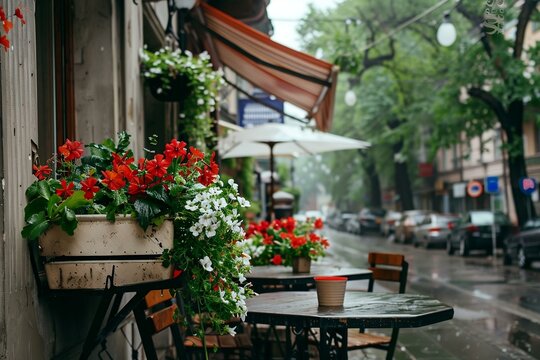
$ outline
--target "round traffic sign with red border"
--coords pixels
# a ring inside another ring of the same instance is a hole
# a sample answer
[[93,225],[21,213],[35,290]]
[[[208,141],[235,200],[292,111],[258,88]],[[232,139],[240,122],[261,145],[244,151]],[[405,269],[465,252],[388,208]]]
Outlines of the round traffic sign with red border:
[[472,180],[474,181],[470,181],[467,185],[467,194],[471,197],[475,198],[481,196],[483,192],[483,186],[481,182],[480,181]]

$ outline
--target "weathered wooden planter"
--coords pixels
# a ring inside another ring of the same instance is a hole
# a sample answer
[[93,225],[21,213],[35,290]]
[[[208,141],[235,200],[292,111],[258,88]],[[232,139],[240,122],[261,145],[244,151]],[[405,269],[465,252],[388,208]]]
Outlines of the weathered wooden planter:
[[107,277],[111,276],[113,283],[108,285],[122,286],[150,281],[164,280],[171,277],[171,268],[164,268],[160,257],[164,249],[171,249],[173,245],[173,224],[171,220],[167,220],[160,227],[149,227],[145,233],[134,218],[118,216],[114,223],[108,221],[104,215],[77,215],[79,223],[73,236],[69,236],[58,226],[51,227],[39,240],[40,253],[45,262],[45,270],[49,288],[54,289],[104,289],[107,284]]

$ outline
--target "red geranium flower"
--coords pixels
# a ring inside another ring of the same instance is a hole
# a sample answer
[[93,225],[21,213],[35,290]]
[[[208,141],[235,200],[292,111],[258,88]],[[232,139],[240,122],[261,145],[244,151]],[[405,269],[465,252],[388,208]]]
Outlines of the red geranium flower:
[[97,185],[98,181],[95,177],[90,177],[80,183],[81,185],[81,190],[85,192],[84,198],[89,200],[93,198],[94,197],[94,193],[96,193],[99,191],[99,187]]
[[7,18],[4,10],[2,6],[0,6],[0,21],[5,21]]
[[316,229],[322,229],[323,227],[323,222],[321,218],[317,218],[314,223],[315,230]]
[[39,179],[37,180],[42,180],[46,178],[47,176],[51,174],[52,170],[48,165],[39,166],[33,165],[32,167],[34,171],[34,175]]
[[288,219],[283,219],[281,223],[283,228],[284,228],[289,232],[293,232],[295,228],[296,222],[294,218],[290,217],[286,218]]
[[271,259],[271,262],[275,265],[281,265],[282,263],[282,256],[278,254],[277,255],[273,255],[275,256]]
[[204,157],[204,153],[197,149],[191,146],[189,148],[188,161],[187,165],[190,166],[191,166],[197,162],[198,161],[203,159]]
[[172,139],[169,144],[166,144],[164,153],[165,155],[168,159],[179,158],[183,159],[185,157],[186,153],[186,147],[185,149],[186,143],[182,141],[178,142],[176,139]]
[[72,195],[74,191],[74,184],[75,183],[71,182],[67,184],[65,179],[60,180],[61,188],[57,189],[56,190],[56,194],[64,199]]
[[102,183],[106,185],[110,190],[118,190],[125,186],[126,183],[122,176],[118,173],[113,171],[107,170],[101,172],[104,176],[104,180],[103,178]]
[[274,237],[265,233],[264,235],[263,233],[263,244],[268,245],[272,245]]
[[79,141],[71,141],[67,138],[65,144],[59,147],[58,151],[63,157],[66,161],[71,161],[77,159],[81,157],[84,151],[82,145]]
[[322,238],[321,241],[322,246],[326,249],[327,248],[331,245],[330,244],[329,242],[326,238]]
[[219,166],[214,161],[215,153],[212,153],[212,155],[210,161],[210,166],[206,166],[205,165],[203,169],[198,169],[200,175],[198,179],[198,182],[205,186],[212,184],[219,172]]
[[156,155],[155,155],[154,159],[147,162],[146,164],[146,168],[149,174],[150,174],[155,177],[161,178],[162,177],[167,173],[167,169],[170,164],[170,160],[166,159],[163,154],[158,154]]
[[130,179],[130,182],[128,188],[128,194],[133,195],[135,195],[140,193],[144,193],[149,186],[149,185],[152,181],[152,176],[148,174],[140,174],[137,176],[135,176]]
[[0,45],[5,48],[3,49],[7,52],[10,46],[10,43],[6,36],[5,35],[1,35],[3,36],[0,36]]
[[307,241],[305,236],[294,236],[294,235],[290,237],[291,245],[292,248],[295,249],[306,244]]
[[311,242],[317,242],[321,239],[320,238],[317,234],[313,233],[310,233],[309,236]]
[[7,35],[9,32],[13,27],[13,23],[10,21],[8,20],[4,20],[2,25],[3,25],[4,30]]
[[27,23],[26,22],[24,18],[21,9],[17,7],[15,10],[15,14],[14,15],[18,18],[19,18],[21,22],[23,25]]
[[124,154],[122,157],[118,154],[116,153],[112,153],[113,161],[113,166],[125,165],[128,166],[134,162],[134,157],[128,157],[128,153]]

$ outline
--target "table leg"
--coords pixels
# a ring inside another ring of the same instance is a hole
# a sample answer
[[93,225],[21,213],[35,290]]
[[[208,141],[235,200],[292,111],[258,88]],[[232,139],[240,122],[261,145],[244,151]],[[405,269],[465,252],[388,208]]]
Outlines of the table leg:
[[320,327],[319,347],[319,351],[320,359],[331,359],[346,360],[348,359],[347,342],[347,328],[330,328]]

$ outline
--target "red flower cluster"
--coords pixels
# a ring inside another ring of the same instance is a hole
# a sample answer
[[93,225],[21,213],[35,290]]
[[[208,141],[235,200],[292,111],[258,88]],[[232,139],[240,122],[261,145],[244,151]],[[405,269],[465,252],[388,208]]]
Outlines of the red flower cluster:
[[[204,161],[204,153],[192,147],[187,151],[185,147],[187,143],[173,139],[165,146],[165,151],[161,154],[157,154],[151,159],[140,158],[136,164],[131,151],[126,151],[120,154],[114,152],[110,153],[110,165],[103,170],[98,169],[98,177],[95,173],[82,174],[75,161],[81,158],[84,152],[81,142],[68,140],[58,148],[58,167],[60,171],[67,175],[65,179],[61,179],[55,192],[64,199],[73,194],[74,190],[83,190],[85,199],[90,200],[103,188],[113,191],[125,190],[127,194],[132,196],[144,194],[147,190],[157,186],[162,186],[167,190],[176,175],[187,176],[195,171],[198,175],[197,181],[206,186],[210,185],[215,179],[219,172],[219,167],[214,160],[215,154],[212,154],[209,162]],[[33,165],[34,174],[38,180],[44,180],[52,173],[52,169],[47,165],[39,166]]]
[[320,256],[323,256],[325,251],[329,246],[328,240],[315,232],[323,227],[323,223],[321,219],[309,219],[305,222],[297,222],[293,217],[274,221],[270,223],[266,221],[262,221],[258,223],[250,223],[246,233],[246,239],[251,242],[254,249],[258,249],[252,254],[252,264],[257,265],[271,264],[278,265],[284,264],[287,265],[292,263],[292,258],[298,256],[303,256],[315,259]]
[[[0,21],[2,22],[2,26],[5,33],[0,36],[0,44],[4,49],[7,52],[10,46],[10,42],[8,38],[7,39],[7,35],[13,28],[13,21],[9,20],[2,6],[0,6]],[[14,14],[9,18],[17,17],[20,21],[22,25],[26,24],[23,14],[20,8],[16,7]]]

